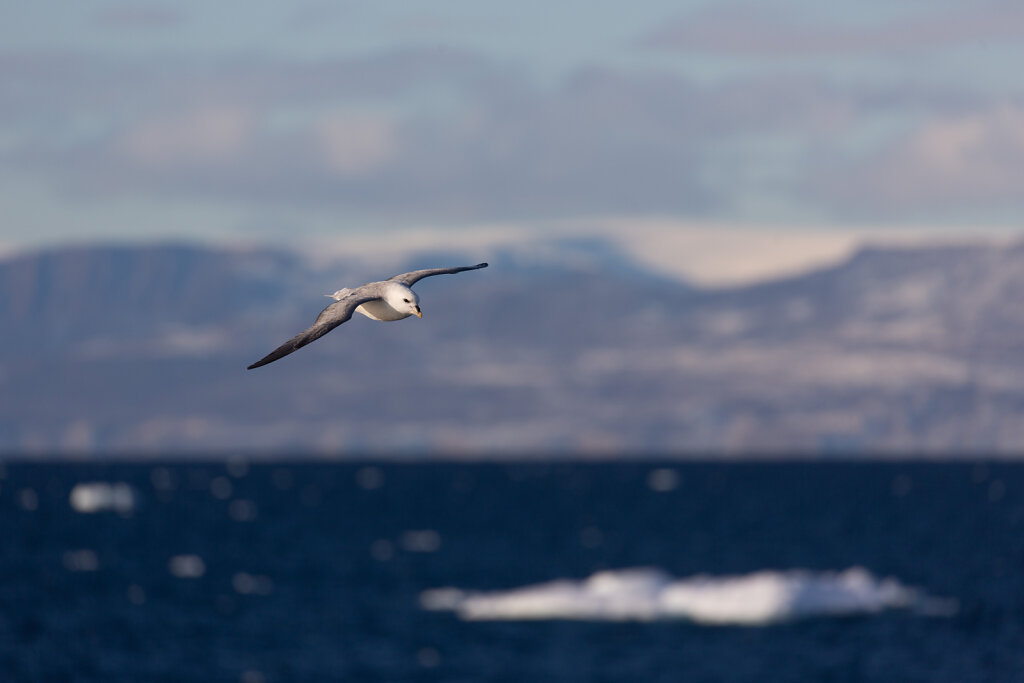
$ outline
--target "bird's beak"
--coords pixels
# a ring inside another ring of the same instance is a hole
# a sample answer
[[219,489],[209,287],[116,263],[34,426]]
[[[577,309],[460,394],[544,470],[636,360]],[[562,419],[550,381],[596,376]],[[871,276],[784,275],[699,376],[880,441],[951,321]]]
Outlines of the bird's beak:
[[414,311],[414,312],[417,317],[422,319],[423,316],[421,310],[417,306]]

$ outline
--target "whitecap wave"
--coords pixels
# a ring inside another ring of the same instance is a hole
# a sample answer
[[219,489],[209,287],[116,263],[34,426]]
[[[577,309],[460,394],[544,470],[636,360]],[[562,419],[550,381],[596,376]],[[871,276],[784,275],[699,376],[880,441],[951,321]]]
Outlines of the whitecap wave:
[[463,620],[546,620],[645,621],[681,619],[703,624],[765,625],[800,619],[875,614],[892,609],[909,609],[932,615],[950,616],[957,610],[955,601],[936,598],[892,578],[879,579],[864,568],[856,567],[840,572],[766,571],[734,576],[696,576],[677,580],[659,569],[641,568],[599,572],[583,580],[560,580],[504,591],[482,592],[445,588],[423,591],[419,601],[424,610],[453,611]]

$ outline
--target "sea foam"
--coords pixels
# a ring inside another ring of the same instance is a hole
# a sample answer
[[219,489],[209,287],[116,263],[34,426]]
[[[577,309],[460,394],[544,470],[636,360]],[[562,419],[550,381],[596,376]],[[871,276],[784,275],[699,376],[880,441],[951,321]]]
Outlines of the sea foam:
[[840,572],[766,571],[734,576],[696,576],[677,580],[659,569],[639,568],[599,572],[583,580],[564,579],[505,591],[479,592],[446,587],[422,592],[419,603],[425,610],[454,611],[463,620],[546,620],[647,621],[680,619],[706,624],[758,626],[809,618],[874,614],[893,609],[910,609],[933,615],[950,615],[956,611],[955,601],[931,597],[892,578],[879,579],[863,568],[856,567]]

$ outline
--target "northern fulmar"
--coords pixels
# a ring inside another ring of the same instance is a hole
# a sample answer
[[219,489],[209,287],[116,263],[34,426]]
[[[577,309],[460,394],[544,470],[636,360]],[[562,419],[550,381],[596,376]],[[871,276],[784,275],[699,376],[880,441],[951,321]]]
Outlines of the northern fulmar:
[[422,319],[418,296],[410,287],[423,278],[444,274],[451,274],[488,267],[487,262],[471,266],[450,268],[440,268],[417,270],[393,276],[387,280],[368,283],[356,288],[343,288],[328,296],[336,300],[320,313],[313,325],[286,342],[260,360],[249,366],[249,370],[266,365],[288,355],[323,336],[351,318],[356,311],[376,321],[396,321],[415,315]]

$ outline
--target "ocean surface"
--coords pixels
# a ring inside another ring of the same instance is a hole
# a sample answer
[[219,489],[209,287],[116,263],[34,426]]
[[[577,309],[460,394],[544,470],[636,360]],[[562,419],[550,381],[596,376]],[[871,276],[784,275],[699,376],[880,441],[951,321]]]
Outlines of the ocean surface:
[[1009,464],[796,463],[790,464],[259,464],[238,460],[182,464],[7,464],[0,469],[0,681],[223,681],[249,683],[308,681],[1024,681],[1024,466]]

